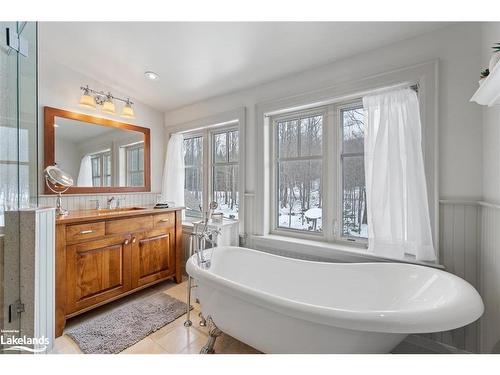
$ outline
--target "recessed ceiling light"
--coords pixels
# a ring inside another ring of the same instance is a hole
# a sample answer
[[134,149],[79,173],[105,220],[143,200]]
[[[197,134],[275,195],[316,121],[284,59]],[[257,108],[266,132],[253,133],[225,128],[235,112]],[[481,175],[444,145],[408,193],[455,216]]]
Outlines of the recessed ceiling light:
[[150,71],[146,71],[144,74],[147,79],[152,80],[157,80],[159,79],[159,75],[157,73]]

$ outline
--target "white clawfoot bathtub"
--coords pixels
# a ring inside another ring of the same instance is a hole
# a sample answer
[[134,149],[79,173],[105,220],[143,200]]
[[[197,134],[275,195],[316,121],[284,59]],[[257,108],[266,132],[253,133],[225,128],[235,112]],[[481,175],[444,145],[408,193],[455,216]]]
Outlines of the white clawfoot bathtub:
[[198,283],[197,293],[204,316],[210,316],[220,330],[265,353],[388,353],[409,334],[444,331],[464,326],[476,320],[482,315],[484,308],[481,298],[475,289],[461,278],[437,269],[404,263],[331,263],[307,261],[283,257],[240,247],[220,247],[213,250],[209,269],[198,265],[196,254],[187,261],[187,271]]

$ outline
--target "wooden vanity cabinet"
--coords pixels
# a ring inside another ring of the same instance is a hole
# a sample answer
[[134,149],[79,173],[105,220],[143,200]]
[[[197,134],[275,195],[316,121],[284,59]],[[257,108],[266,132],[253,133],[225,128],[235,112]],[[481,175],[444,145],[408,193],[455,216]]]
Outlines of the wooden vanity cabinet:
[[181,209],[162,210],[150,210],[124,214],[113,215],[102,219],[76,212],[57,220],[56,240],[56,337],[62,335],[66,319],[74,316],[153,284],[171,278],[181,283],[182,232]]
[[134,265],[131,276],[132,284],[132,288],[136,288],[164,279],[171,277],[175,274],[175,227],[167,228],[156,229],[138,234],[134,239],[132,246],[132,262]]
[[129,236],[118,236],[114,237],[98,239],[66,246],[66,281],[67,285],[66,312],[71,314],[83,309],[97,304],[124,293],[131,289],[131,245]]

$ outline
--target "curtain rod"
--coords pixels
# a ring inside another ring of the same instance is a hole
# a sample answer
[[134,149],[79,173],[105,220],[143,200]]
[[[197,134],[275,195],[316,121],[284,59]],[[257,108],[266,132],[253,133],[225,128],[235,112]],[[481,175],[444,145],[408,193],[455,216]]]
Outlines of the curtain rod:
[[297,106],[294,110],[294,108],[285,109],[277,111],[273,113],[264,114],[264,117],[267,118],[278,115],[290,112],[301,110],[305,110],[316,107],[336,103],[347,100],[361,99],[365,95],[376,92],[381,92],[392,89],[405,88],[409,88],[413,90],[418,94],[420,88],[420,84],[418,82],[414,83],[406,82],[395,85],[383,87],[376,89],[361,92],[356,94],[348,95],[336,98],[331,99],[323,102],[312,103],[302,106]]

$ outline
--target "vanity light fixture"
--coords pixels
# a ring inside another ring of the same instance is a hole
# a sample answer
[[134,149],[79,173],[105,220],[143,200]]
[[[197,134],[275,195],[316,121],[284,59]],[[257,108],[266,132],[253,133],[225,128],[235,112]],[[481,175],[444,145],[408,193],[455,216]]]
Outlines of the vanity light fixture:
[[102,106],[102,111],[108,113],[113,114],[116,112],[114,103],[113,102],[113,96],[109,92]]
[[123,108],[121,116],[125,118],[133,118],[135,117],[134,112],[130,101],[127,97],[127,100]]
[[159,75],[157,73],[150,71],[146,71],[144,74],[147,79],[152,80],[154,81],[159,79]]
[[83,92],[79,102],[82,107],[90,109],[96,109],[97,105],[101,106],[101,110],[106,113],[112,114],[116,114],[116,108],[113,100],[117,100],[125,103],[122,111],[121,116],[127,118],[134,118],[134,112],[132,106],[134,104],[129,98],[125,99],[114,96],[111,92],[105,93],[102,91],[97,91],[93,89],[87,85],[80,88]]
[[92,96],[90,94],[90,88],[88,86],[80,88],[84,91],[80,99],[80,106],[90,109],[96,109],[96,102]]

